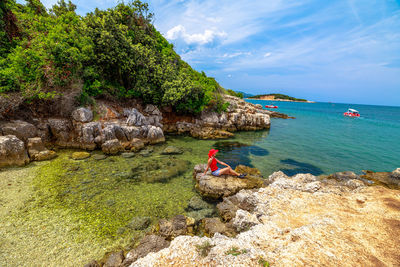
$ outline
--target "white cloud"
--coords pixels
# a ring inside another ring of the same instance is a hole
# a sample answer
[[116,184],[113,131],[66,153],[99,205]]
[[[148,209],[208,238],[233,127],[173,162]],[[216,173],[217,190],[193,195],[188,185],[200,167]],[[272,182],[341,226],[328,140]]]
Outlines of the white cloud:
[[251,54],[251,52],[237,52],[233,53],[230,53],[232,54],[226,53],[221,57],[226,58],[232,58],[240,56],[250,56]]
[[219,38],[224,38],[227,34],[224,32],[218,31],[214,29],[207,29],[202,33],[188,34],[185,27],[182,25],[178,25],[168,30],[166,34],[166,38],[170,40],[176,40],[180,38],[181,38],[188,44],[197,44],[202,45],[213,42],[215,40]]
[[264,57],[267,57],[271,56],[271,52],[268,52],[264,54]]

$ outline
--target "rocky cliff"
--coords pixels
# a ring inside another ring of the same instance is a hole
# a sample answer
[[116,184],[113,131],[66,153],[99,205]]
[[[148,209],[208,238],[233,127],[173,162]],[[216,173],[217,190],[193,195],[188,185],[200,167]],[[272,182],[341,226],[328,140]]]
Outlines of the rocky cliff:
[[231,96],[226,96],[226,100],[230,103],[227,111],[220,114],[204,110],[199,116],[179,116],[167,108],[161,110],[153,105],[143,105],[137,102],[119,104],[98,101],[97,105],[90,107],[78,107],[68,115],[55,117],[48,116],[42,117],[25,116],[26,120],[18,120],[0,121],[0,167],[11,165],[23,165],[32,160],[44,160],[54,158],[55,152],[50,150],[55,147],[68,148],[77,148],[89,150],[100,149],[107,154],[115,154],[127,150],[137,151],[147,144],[153,144],[165,141],[164,132],[171,132],[181,134],[189,134],[197,138],[207,139],[226,138],[233,136],[232,132],[240,130],[254,130],[270,128],[270,113],[260,107]]
[[[172,240],[168,248],[158,249],[134,262],[129,266],[192,266],[195,261],[197,266],[369,266],[400,266],[400,257],[398,251],[400,244],[399,236],[400,232],[400,191],[378,186],[368,186],[360,179],[333,179],[314,176],[310,174],[299,174],[289,178],[281,172],[276,172],[268,178],[269,186],[255,190],[243,190],[232,196],[224,198],[218,208],[223,219],[241,233],[234,237],[228,237],[217,232],[211,237],[204,237],[181,235]],[[397,176],[397,171],[393,171],[393,176]]]

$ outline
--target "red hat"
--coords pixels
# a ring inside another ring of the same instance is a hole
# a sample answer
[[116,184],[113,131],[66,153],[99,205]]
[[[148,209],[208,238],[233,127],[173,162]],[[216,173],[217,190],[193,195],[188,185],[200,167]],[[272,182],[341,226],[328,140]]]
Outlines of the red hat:
[[215,155],[219,150],[213,149],[211,149],[208,154],[209,158]]

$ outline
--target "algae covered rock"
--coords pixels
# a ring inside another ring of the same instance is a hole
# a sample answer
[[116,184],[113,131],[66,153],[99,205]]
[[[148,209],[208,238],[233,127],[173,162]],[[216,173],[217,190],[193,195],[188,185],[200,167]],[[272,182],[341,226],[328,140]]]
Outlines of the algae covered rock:
[[151,222],[151,218],[149,217],[134,217],[127,226],[127,227],[132,229],[135,230],[143,230],[147,228],[150,224]]
[[125,152],[120,155],[124,158],[131,158],[135,156],[135,154],[131,152]]
[[211,205],[209,204],[205,201],[199,196],[195,195],[190,200],[188,204],[188,209],[197,210],[205,209],[210,208]]
[[192,218],[196,220],[194,221],[198,221],[201,220],[205,218],[211,217],[215,215],[215,211],[211,208],[207,208],[205,209],[197,210],[186,213],[188,214],[186,215]]
[[124,260],[124,255],[123,251],[119,251],[117,252],[111,253],[108,257],[103,267],[114,267],[121,266],[121,265]]
[[169,146],[165,148],[161,153],[161,154],[166,155],[172,155],[181,154],[183,153],[182,149],[172,146]]
[[163,219],[160,220],[158,226],[158,234],[168,240],[171,240],[180,235],[183,235],[187,233],[187,221],[185,216],[183,215],[176,215],[176,216],[169,220]]
[[133,138],[130,142],[131,147],[131,151],[136,152],[140,150],[145,146],[144,142],[140,139],[136,138]]
[[[200,194],[204,197],[215,199],[221,199],[219,198],[230,196],[238,192],[243,189],[248,189],[259,188],[264,186],[264,180],[258,175],[249,174],[244,178],[239,178],[235,176],[223,175],[219,176],[219,177],[208,174],[203,174],[206,166],[204,164],[195,166],[193,175],[196,182],[196,186],[195,187]],[[260,173],[255,170],[248,169],[249,172],[254,173]]]
[[73,154],[72,152],[71,158],[75,160],[82,160],[90,157],[91,155],[90,153],[86,152],[74,152]]
[[29,157],[33,160],[39,161],[48,160],[55,158],[57,155],[55,151],[53,151],[46,149],[40,137],[36,137],[34,138],[29,138],[28,141],[28,145],[27,143]]

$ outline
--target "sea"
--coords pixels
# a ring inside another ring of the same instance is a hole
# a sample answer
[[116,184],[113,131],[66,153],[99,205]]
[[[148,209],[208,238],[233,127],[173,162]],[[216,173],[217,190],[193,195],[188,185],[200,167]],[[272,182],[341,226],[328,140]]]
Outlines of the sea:
[[[273,110],[295,117],[295,119],[285,119],[271,118],[271,127],[269,131],[241,133],[230,144],[216,143],[216,147],[221,149],[220,157],[232,165],[247,164],[259,168],[264,175],[269,175],[275,171],[281,170],[288,175],[293,175],[297,173],[310,173],[316,175],[328,174],[343,171],[352,171],[361,175],[363,170],[382,171],[392,171],[400,166],[400,107],[335,103],[314,103],[286,102],[245,99],[250,103],[262,105],[265,110],[265,105],[273,104],[279,107]],[[358,118],[350,118],[342,115],[349,107],[358,110],[362,115]]]

